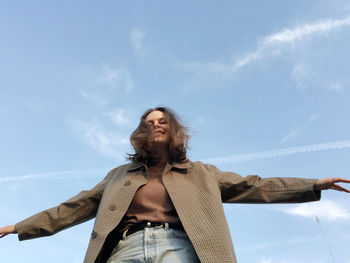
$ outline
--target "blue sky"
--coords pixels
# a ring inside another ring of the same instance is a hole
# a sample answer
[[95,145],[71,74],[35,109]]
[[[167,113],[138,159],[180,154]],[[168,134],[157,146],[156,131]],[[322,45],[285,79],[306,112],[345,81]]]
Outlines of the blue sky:
[[[127,1],[0,1],[0,162],[0,225],[13,224],[35,213],[58,204],[84,189],[88,189],[98,183],[110,169],[124,163],[126,152],[131,152],[128,139],[143,112],[150,107],[165,105],[177,111],[191,131],[189,158],[211,163],[226,171],[233,171],[243,175],[258,174],[263,177],[286,176],[317,178],[333,176],[349,177],[350,137],[350,78],[348,73],[350,66],[350,5],[348,1],[334,0],[322,1]],[[317,216],[337,262],[350,263],[348,249],[350,242],[350,200],[348,194],[323,191],[321,202],[304,204],[266,205],[233,204],[224,206],[239,262],[275,263],[332,262],[332,258],[315,217]],[[82,262],[92,228],[91,221],[46,238],[20,242],[15,235],[0,240],[1,262]]]

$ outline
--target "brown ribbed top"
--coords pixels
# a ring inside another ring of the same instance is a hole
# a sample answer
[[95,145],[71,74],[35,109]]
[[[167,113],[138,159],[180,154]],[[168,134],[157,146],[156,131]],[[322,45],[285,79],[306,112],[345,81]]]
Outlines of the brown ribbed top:
[[167,191],[163,183],[162,174],[166,163],[158,163],[156,164],[148,165],[146,168],[149,177],[149,181],[144,185],[139,188],[135,194],[123,220],[121,230],[122,232],[129,228],[131,225],[136,224],[142,221],[159,222],[166,222],[181,225],[178,215]]

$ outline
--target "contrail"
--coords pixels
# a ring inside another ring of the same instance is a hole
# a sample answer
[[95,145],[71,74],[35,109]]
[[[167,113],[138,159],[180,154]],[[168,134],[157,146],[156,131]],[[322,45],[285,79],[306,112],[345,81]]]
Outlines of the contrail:
[[288,28],[280,32],[266,36],[263,40],[263,44],[289,43],[290,43],[296,40],[300,40],[307,36],[314,34],[318,34],[325,33],[334,29],[350,25],[350,16],[340,19],[333,19],[321,20],[313,23],[307,24],[290,29]]
[[[350,140],[344,141],[333,142],[288,148],[279,149],[254,153],[242,154],[219,158],[202,159],[201,161],[209,163],[218,164],[234,163],[248,161],[271,158],[275,158],[288,155],[311,152],[322,151],[334,149],[341,149],[350,148]],[[42,173],[31,174],[20,176],[6,177],[0,178],[0,183],[5,182],[21,181],[25,180],[36,179],[57,180],[72,179],[76,178],[99,177],[104,175],[110,168],[97,168],[99,169],[83,170],[75,170],[61,171]]]
[[21,176],[5,177],[0,178],[0,183],[3,182],[21,181],[33,179],[59,180],[66,179],[82,178],[93,177],[99,177],[104,175],[104,173],[110,168],[98,168],[100,169],[82,170],[75,170],[59,171],[43,173],[30,174]]
[[271,158],[275,158],[288,155],[311,152],[324,151],[334,149],[341,149],[350,148],[350,140],[346,141],[331,142],[327,143],[302,146],[289,148],[285,148],[267,151],[258,152],[254,153],[242,154],[225,157],[219,158],[215,158],[205,159],[201,161],[211,163],[220,164],[233,163],[263,159]]
[[323,34],[333,30],[341,27],[350,25],[350,16],[343,19],[331,19],[323,20],[295,27],[296,28],[288,28],[284,30],[277,33],[268,35],[262,38],[256,50],[252,52],[247,54],[243,57],[237,60],[234,65],[232,69],[236,70],[246,65],[253,61],[263,58],[267,54],[265,53],[271,54],[271,50],[269,50],[279,44],[289,44],[293,43],[298,40],[301,40],[306,37],[310,36],[314,34]]
[[280,54],[281,50],[281,46],[287,46],[311,36],[316,35],[325,35],[331,31],[345,27],[350,26],[350,15],[342,19],[324,19],[309,23],[304,24],[291,28],[286,28],[278,32],[261,37],[254,51],[247,53],[230,63],[222,63],[213,61],[211,62],[193,62],[185,64],[185,68],[208,70],[214,72],[225,74],[229,74],[236,73],[241,68],[253,62],[260,60],[267,56],[275,56]]

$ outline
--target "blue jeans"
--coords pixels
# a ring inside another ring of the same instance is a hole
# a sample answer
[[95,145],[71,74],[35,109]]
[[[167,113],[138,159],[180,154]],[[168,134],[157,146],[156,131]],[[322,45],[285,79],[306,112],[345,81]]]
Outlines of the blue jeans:
[[126,237],[124,235],[122,240],[120,240],[117,246],[113,251],[107,263],[184,263],[193,263],[200,262],[197,256],[193,246],[186,233],[178,230],[169,228],[166,223],[166,226],[161,228],[153,227],[147,227]]

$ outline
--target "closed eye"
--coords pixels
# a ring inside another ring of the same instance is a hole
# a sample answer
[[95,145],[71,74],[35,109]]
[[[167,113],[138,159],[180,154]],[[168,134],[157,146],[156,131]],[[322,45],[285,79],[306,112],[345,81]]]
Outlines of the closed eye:
[[167,123],[166,119],[162,119],[158,122],[161,124],[167,124]]

